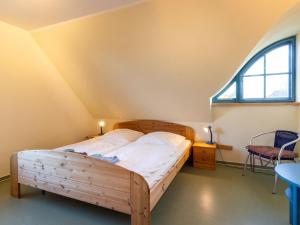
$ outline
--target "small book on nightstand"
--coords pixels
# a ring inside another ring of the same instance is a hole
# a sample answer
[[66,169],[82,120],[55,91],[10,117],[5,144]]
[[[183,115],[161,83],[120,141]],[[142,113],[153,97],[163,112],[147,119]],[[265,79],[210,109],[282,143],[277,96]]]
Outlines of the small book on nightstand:
[[217,145],[215,144],[208,144],[204,142],[195,142],[193,145],[193,166],[197,168],[202,168],[206,169],[215,170],[216,168],[216,151]]

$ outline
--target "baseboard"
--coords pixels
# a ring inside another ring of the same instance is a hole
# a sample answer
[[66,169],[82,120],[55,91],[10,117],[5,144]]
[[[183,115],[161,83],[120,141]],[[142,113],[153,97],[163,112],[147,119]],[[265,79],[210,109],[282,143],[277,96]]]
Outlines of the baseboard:
[[0,182],[1,182],[10,178],[10,176],[8,175],[6,176],[0,177]]

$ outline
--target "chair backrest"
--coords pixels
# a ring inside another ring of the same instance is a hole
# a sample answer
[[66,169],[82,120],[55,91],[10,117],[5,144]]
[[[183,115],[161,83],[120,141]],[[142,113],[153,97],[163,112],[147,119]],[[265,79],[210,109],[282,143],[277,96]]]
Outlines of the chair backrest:
[[[285,144],[294,140],[298,138],[298,133],[290,131],[281,130],[277,130],[275,134],[275,136],[274,147],[279,148],[280,148]],[[296,143],[290,145],[285,148],[285,150],[294,151]]]

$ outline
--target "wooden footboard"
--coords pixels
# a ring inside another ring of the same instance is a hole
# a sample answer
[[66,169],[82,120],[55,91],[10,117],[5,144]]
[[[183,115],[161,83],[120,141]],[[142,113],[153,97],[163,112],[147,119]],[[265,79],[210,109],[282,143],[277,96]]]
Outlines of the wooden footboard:
[[87,156],[73,153],[67,153],[52,151],[24,151],[14,154],[11,158],[11,192],[13,197],[20,197],[20,184],[22,184],[75,199],[111,209],[131,215],[132,219],[132,225],[142,225],[150,224],[150,191],[148,185],[142,176],[113,164]]
[[20,188],[20,184],[22,184],[75,199],[121,212],[131,215],[131,225],[149,225],[152,211],[188,158],[190,154],[190,147],[189,145],[184,154],[162,179],[150,190],[148,185],[144,178],[136,173],[110,163],[90,157],[78,154],[52,151],[25,151],[13,154],[11,158],[11,195],[18,198],[21,198]]

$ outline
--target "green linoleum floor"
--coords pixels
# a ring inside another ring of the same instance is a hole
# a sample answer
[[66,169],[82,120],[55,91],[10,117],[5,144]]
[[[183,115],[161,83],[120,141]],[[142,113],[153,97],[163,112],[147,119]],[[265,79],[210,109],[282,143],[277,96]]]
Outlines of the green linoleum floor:
[[[224,166],[218,166],[216,171],[201,170],[186,166],[182,170],[177,176],[166,193],[160,201],[152,213],[152,224],[155,225],[288,225],[288,202],[283,193],[285,185],[280,182],[278,195],[271,195],[273,176],[261,174],[252,174],[248,172],[246,177],[241,177],[241,170]],[[22,200],[14,199],[9,196],[9,181],[4,181],[0,183],[0,225],[130,225],[130,217],[126,215],[102,208],[52,194],[48,193],[44,196],[37,190],[25,187],[22,187]]]

